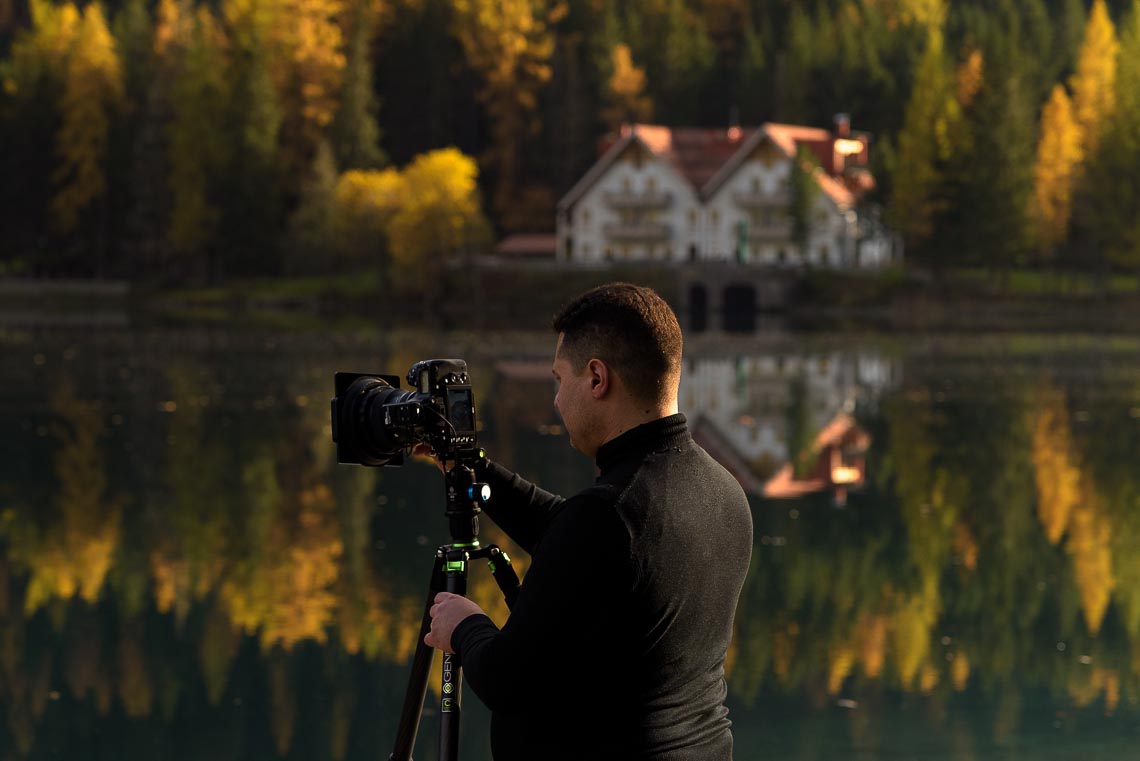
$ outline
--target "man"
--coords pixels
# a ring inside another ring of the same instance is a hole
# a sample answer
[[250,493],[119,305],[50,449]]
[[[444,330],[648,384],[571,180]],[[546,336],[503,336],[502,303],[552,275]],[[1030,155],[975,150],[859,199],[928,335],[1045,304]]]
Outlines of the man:
[[753,528],[747,500],[734,478],[693,442],[677,404],[682,351],[680,326],[668,305],[651,289],[620,283],[594,288],[570,303],[553,321],[558,337],[552,371],[558,386],[554,401],[575,448],[596,461],[599,472],[595,485],[566,500],[544,491],[492,461],[480,466],[476,474],[492,488],[487,514],[533,558],[508,621],[501,631],[472,601],[446,592],[436,596],[427,644],[459,655],[467,682],[492,711],[492,749],[495,760],[532,759],[731,759],[732,747],[723,666],[732,633],[734,613],[750,560]]

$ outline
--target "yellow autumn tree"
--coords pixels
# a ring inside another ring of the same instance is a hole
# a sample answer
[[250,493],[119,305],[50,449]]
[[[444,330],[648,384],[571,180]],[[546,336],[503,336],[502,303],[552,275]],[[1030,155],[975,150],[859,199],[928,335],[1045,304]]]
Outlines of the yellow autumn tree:
[[74,229],[83,210],[105,193],[107,183],[105,171],[112,113],[122,102],[125,96],[121,62],[101,7],[97,2],[85,7],[65,69],[64,88],[60,106],[62,121],[57,138],[57,152],[61,161],[54,178],[59,188],[52,202],[52,212],[59,229],[66,234]]
[[1098,148],[1103,129],[1113,110],[1115,99],[1114,94],[1118,55],[1120,46],[1113,23],[1110,17],[1104,0],[1095,0],[1089,12],[1085,33],[1079,52],[1076,69],[1069,82],[1072,93],[1074,116],[1080,131],[1080,141],[1084,156],[1091,156]]
[[645,94],[646,79],[645,70],[634,65],[630,48],[625,44],[619,44],[614,47],[612,54],[613,73],[608,82],[606,97],[607,104],[603,111],[603,120],[613,129],[627,122],[647,122],[653,119],[653,100]]
[[1034,185],[1033,208],[1038,224],[1038,235],[1040,251],[1043,258],[1052,258],[1057,247],[1067,238],[1072,209],[1074,182],[1082,157],[1080,128],[1076,120],[1072,103],[1064,87],[1059,84],[1053,88],[1050,98],[1042,112],[1040,134],[1034,171]]
[[402,173],[404,190],[400,205],[388,226],[388,239],[394,277],[409,285],[421,285],[437,296],[434,290],[440,282],[445,266],[470,254],[488,238],[488,225],[482,213],[476,182],[478,171],[474,161],[453,147],[426,153],[416,158]]
[[330,231],[334,248],[344,262],[367,262],[371,257],[373,265],[382,265],[381,259],[386,252],[385,232],[402,201],[406,184],[399,171],[392,169],[379,170],[351,170],[342,174],[336,184],[330,216]]
[[554,41],[548,25],[557,21],[566,10],[560,3],[544,15],[542,9],[548,5],[540,0],[454,0],[455,32],[462,45],[467,61],[483,79],[478,95],[486,110],[492,136],[485,160],[496,176],[492,205],[508,225],[521,220],[512,220],[510,213],[517,200],[519,147],[538,127],[536,116],[539,92],[551,75],[550,59],[554,48]]
[[324,138],[337,112],[346,63],[344,38],[338,19],[345,13],[342,0],[283,0],[271,5],[269,28],[270,69],[283,106],[282,141],[282,157],[288,177],[300,178],[309,165],[319,142]]
[[68,57],[81,22],[81,16],[75,5],[69,2],[58,6],[48,0],[30,0],[28,7],[31,18],[31,28],[15,36],[5,67],[3,85],[5,94],[17,97],[33,95],[41,79],[46,78],[56,82],[62,82],[65,76]]

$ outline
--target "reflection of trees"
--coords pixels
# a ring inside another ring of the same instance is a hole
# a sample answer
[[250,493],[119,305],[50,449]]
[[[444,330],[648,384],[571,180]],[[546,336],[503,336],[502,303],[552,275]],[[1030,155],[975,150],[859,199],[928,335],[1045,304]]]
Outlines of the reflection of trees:
[[1020,684],[1037,684],[1084,707],[1102,699],[1108,713],[1140,688],[1140,659],[1134,658],[1140,596],[1117,580],[1126,577],[1140,585],[1140,564],[1132,560],[1140,535],[1137,481],[1120,454],[1140,447],[1133,420],[1119,410],[1082,402],[1081,426],[1074,426],[1063,396],[1054,391],[1033,392],[1015,380],[1004,380],[980,395],[917,385],[883,404],[882,414],[865,422],[873,433],[873,483],[841,511],[816,498],[758,505],[754,564],[739,609],[730,683],[735,693],[749,701],[764,692],[857,693],[874,683],[900,690],[943,696],[975,687],[995,697],[995,735],[1000,738],[1016,731],[1024,708]]
[[14,520],[9,526],[10,554],[18,564],[31,570],[24,599],[26,611],[32,612],[56,598],[64,600],[77,596],[90,603],[97,599],[112,564],[120,537],[122,499],[110,495],[101,439],[105,429],[103,414],[99,404],[79,398],[73,381],[65,375],[50,398],[50,408],[58,421],[51,427],[57,441],[53,456],[57,490],[53,504],[30,520]]

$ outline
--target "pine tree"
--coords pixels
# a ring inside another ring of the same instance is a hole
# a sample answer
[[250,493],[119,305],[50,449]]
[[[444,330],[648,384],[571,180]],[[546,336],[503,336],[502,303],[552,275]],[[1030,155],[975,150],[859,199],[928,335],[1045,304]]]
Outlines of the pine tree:
[[1054,88],[1048,102],[1042,111],[1040,132],[1034,169],[1034,215],[1037,225],[1038,246],[1041,256],[1046,259],[1054,258],[1056,248],[1066,241],[1072,210],[1072,199],[1075,175],[1082,159],[1079,129],[1075,119],[1071,102],[1063,85],[1058,84]]
[[928,243],[932,234],[935,216],[940,212],[939,198],[942,169],[951,159],[952,144],[951,135],[958,122],[959,115],[943,46],[943,35],[940,29],[933,28],[928,31],[926,48],[917,73],[898,140],[897,166],[893,179],[893,190],[890,205],[892,223],[904,236],[909,247]]
[[337,161],[342,170],[379,168],[387,162],[380,147],[380,131],[377,120],[378,105],[373,85],[370,45],[373,35],[374,15],[365,3],[359,1],[348,25],[350,32],[343,86],[339,108],[333,126],[333,137]]
[[226,273],[242,275],[277,274],[281,269],[279,236],[284,204],[282,171],[277,162],[283,113],[278,93],[274,86],[270,69],[271,63],[265,40],[269,28],[267,14],[255,8],[253,12],[229,18],[233,51],[230,77],[234,93],[228,109],[226,142],[236,148],[223,170],[225,204],[222,208],[220,247]]
[[330,239],[333,233],[332,222],[338,178],[334,153],[326,142],[322,142],[318,146],[311,168],[302,185],[298,204],[289,221],[289,234],[285,246],[284,272],[289,275],[315,274],[331,271],[331,266],[325,267],[322,260],[330,253]]
[[60,188],[52,202],[52,209],[57,225],[65,234],[74,230],[83,211],[104,195],[107,186],[106,161],[113,110],[121,105],[124,95],[121,63],[100,5],[92,4],[85,9],[67,65],[61,107],[63,119],[57,139],[57,149],[61,162],[55,176]]
[[183,20],[171,44],[179,58],[172,94],[173,118],[168,127],[170,180],[173,204],[169,226],[169,241],[181,257],[183,274],[200,280],[216,276],[215,264],[205,257],[207,245],[214,239],[221,214],[215,199],[218,176],[228,157],[225,136],[218,126],[225,123],[225,107],[229,96],[221,29],[211,12],[203,5],[196,14]]
[[750,24],[746,24],[743,31],[738,59],[738,82],[736,103],[743,123],[752,124],[759,123],[765,113],[770,99],[767,54],[761,35],[756,32]]

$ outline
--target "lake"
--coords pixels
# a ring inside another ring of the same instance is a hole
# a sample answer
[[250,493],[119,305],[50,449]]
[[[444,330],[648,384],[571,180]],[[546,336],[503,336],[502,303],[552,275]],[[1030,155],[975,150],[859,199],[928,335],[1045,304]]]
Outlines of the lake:
[[[436,546],[448,541],[441,475],[428,463],[376,469],[337,464],[328,415],[334,371],[404,374],[416,360],[464,357],[474,382],[481,445],[495,458],[553,491],[570,494],[591,482],[594,465],[571,449],[552,404],[552,335],[543,331],[302,330],[214,325],[153,325],[122,320],[92,326],[59,322],[0,325],[0,619],[0,759],[377,759],[390,753]],[[740,603],[727,670],[737,759],[1119,759],[1140,746],[1140,336],[1095,333],[791,333],[774,329],[745,334],[688,334],[680,402],[697,439],[735,474],[750,495],[755,525],[753,566]],[[486,712],[471,692],[464,697],[462,758],[489,760]],[[489,573],[476,564],[468,593],[502,623],[508,612]],[[438,685],[434,677],[415,758],[436,757]],[[507,547],[524,573],[528,558],[485,518],[481,538]]]

